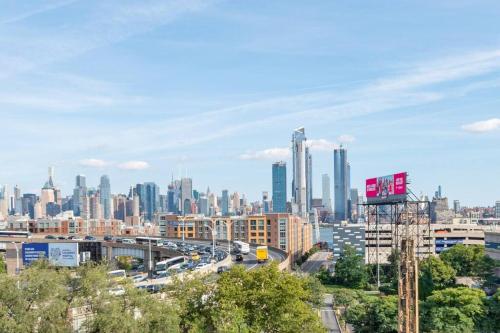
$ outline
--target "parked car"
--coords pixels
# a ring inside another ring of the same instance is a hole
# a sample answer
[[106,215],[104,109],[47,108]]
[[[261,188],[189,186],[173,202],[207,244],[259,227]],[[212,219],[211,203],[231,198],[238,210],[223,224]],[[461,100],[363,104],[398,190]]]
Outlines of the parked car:
[[135,239],[124,238],[121,242],[124,244],[136,244],[136,243]]
[[110,235],[105,235],[103,239],[105,240],[103,241],[113,241],[114,239],[114,237]]
[[229,267],[227,266],[221,266],[217,268],[217,273],[220,274],[225,272],[229,270]]
[[64,236],[58,236],[57,239],[60,240],[65,240],[68,239]]
[[237,254],[235,259],[237,262],[242,261],[244,260],[243,256],[241,254]]
[[147,274],[139,274],[132,277],[133,284],[134,283],[136,283],[144,281],[147,279]]
[[58,238],[57,237],[53,235],[47,235],[46,234],[45,239],[50,239],[54,240]]
[[209,264],[202,262],[198,264],[195,268],[196,270],[204,268],[208,266],[209,266]]
[[84,238],[84,240],[92,241],[96,241],[98,239],[95,237],[90,235],[86,235]]

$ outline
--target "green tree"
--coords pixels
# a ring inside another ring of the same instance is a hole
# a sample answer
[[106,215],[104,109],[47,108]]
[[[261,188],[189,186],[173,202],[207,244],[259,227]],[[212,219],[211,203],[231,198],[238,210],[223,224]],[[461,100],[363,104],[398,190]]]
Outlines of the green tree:
[[237,266],[220,276],[219,280],[210,287],[201,277],[177,282],[172,288],[172,294],[176,304],[180,306],[181,327],[184,332],[308,332],[324,332],[321,322],[311,305],[319,302],[321,295],[321,289],[317,281],[308,278],[304,278],[279,270],[276,264],[270,264],[248,272],[243,266]]
[[366,266],[365,266],[363,257],[357,254],[355,248],[351,246],[347,245],[343,247],[343,252],[340,256],[335,265],[335,271],[334,275],[335,281],[339,284],[349,287],[354,288],[363,288],[367,285],[368,277]]
[[482,290],[461,287],[457,288],[449,288],[442,290],[436,290],[429,296],[423,304],[421,313],[421,317],[426,319],[421,321],[421,325],[423,332],[429,332],[436,333],[440,332],[459,333],[463,333],[474,332],[486,313],[484,303],[485,294]]
[[3,274],[7,272],[6,264],[4,259],[3,255],[0,254],[0,274]]
[[485,301],[486,309],[487,307],[487,312],[484,319],[481,323],[481,331],[484,332],[493,333],[500,332],[500,289],[490,299]]
[[329,270],[324,267],[320,267],[320,268],[316,274],[315,275],[315,276],[321,283],[326,284],[330,284],[334,283],[334,279],[332,275]]
[[462,244],[458,244],[447,250],[441,253],[440,258],[445,262],[455,269],[457,276],[476,276],[488,279],[492,276],[492,271],[496,264],[494,260],[485,255],[484,246],[474,245],[466,246]]
[[350,306],[346,311],[346,321],[353,325],[356,333],[370,333],[374,332],[381,333],[393,333],[397,332],[397,297],[395,296],[375,297],[371,296],[364,298],[363,302]]
[[443,261],[439,257],[431,256],[419,262],[419,287],[420,299],[424,299],[430,295],[435,290],[444,289],[453,286],[455,281],[455,270],[449,265]]

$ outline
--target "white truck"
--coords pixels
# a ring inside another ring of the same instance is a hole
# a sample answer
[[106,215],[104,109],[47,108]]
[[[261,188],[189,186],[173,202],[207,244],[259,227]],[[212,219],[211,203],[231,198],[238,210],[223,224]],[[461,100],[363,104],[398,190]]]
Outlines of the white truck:
[[239,241],[234,241],[234,245],[235,249],[241,253],[241,254],[245,254],[245,255],[250,253],[250,245],[247,243]]

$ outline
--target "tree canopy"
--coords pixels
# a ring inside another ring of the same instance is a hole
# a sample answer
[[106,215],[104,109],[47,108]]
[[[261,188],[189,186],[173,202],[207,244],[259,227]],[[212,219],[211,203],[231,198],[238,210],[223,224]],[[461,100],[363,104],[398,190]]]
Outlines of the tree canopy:
[[449,288],[442,290],[436,290],[429,296],[423,304],[421,312],[421,317],[426,319],[421,321],[423,332],[438,332],[461,333],[474,332],[476,327],[484,317],[486,313],[486,308],[484,304],[485,293],[481,290],[463,287]]
[[351,246],[347,245],[343,247],[343,252],[340,256],[335,265],[335,272],[334,278],[336,283],[349,287],[354,288],[364,288],[366,285],[368,280],[368,276],[366,267],[364,263],[364,258],[356,253],[356,249]]
[[487,279],[491,276],[493,268],[496,266],[496,262],[485,254],[484,246],[474,245],[466,246],[462,244],[458,244],[440,254],[440,258],[449,265],[456,271],[457,276],[477,276]]
[[352,324],[356,333],[370,333],[374,332],[383,333],[393,333],[397,332],[397,297],[392,295],[383,297],[366,296],[362,298],[360,303],[350,306],[346,311],[346,319],[348,323]]
[[455,281],[455,270],[449,265],[436,256],[430,256],[419,263],[419,288],[420,298],[424,299],[428,296],[435,290],[443,289],[454,285]]

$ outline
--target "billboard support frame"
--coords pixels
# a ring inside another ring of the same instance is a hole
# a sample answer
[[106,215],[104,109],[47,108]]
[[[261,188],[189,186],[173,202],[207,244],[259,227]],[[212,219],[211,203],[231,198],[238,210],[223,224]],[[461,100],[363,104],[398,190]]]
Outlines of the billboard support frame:
[[[418,261],[430,255],[431,249],[430,224],[430,201],[418,200],[410,200],[408,193],[405,199],[382,202],[373,202],[361,204],[367,212],[367,223],[366,234],[371,236],[365,238],[365,245],[367,249],[367,264],[376,264],[376,271],[377,287],[380,287],[380,230],[381,220],[390,225],[391,239],[391,253],[396,253],[396,261],[398,269],[398,333],[419,333],[418,283]],[[423,252],[416,253],[416,249],[427,249]],[[375,233],[375,238],[373,236],[372,229]],[[408,189],[409,195],[413,193]]]

